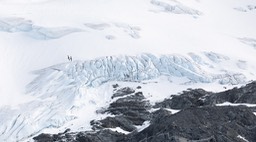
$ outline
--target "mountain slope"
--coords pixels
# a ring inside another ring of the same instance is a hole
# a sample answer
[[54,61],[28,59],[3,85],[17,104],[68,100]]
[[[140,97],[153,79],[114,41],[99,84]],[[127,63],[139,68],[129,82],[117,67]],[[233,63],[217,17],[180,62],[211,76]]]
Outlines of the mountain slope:
[[[255,141],[255,125],[256,127],[255,118],[255,97],[256,93],[255,89],[256,81],[240,88],[236,88],[218,93],[208,92],[202,89],[194,89],[187,90],[178,95],[173,95],[161,102],[160,102],[153,106],[145,99],[144,94],[141,87],[133,88],[128,87],[122,88],[115,86],[112,99],[117,98],[106,108],[102,109],[99,113],[110,113],[116,115],[99,120],[92,120],[91,123],[94,131],[71,132],[69,128],[64,132],[56,134],[41,134],[33,139],[38,142],[49,141],[70,141],[74,142],[93,141],[110,141],[114,142],[119,141],[135,142],[140,141],[148,141],[152,142],[159,141],[172,141],[176,142],[189,141],[202,141],[206,142],[233,141],[239,142],[246,141]],[[248,102],[253,103],[253,105],[248,103]],[[221,103],[226,102],[226,104]]]
[[[158,57],[151,54],[144,54],[137,56],[125,56],[115,57],[111,56],[88,61],[74,61],[70,63],[57,65],[33,72],[38,75],[28,86],[26,94],[35,97],[36,99],[20,105],[14,108],[2,108],[0,118],[2,120],[1,131],[3,140],[14,138],[19,140],[23,140],[40,132],[43,130],[52,129],[60,130],[67,127],[66,124],[70,126],[77,122],[76,131],[81,124],[86,129],[90,129],[89,122],[95,117],[107,117],[95,114],[97,108],[105,106],[110,99],[110,94],[111,84],[108,82],[127,82],[141,84],[145,81],[156,80],[155,84],[165,85],[164,91],[167,86],[172,86],[175,84],[180,87],[170,92],[166,92],[167,94],[178,91],[187,87],[195,87],[204,84],[219,84],[220,87],[237,85],[246,83],[249,77],[241,73],[230,70],[225,70],[220,64],[227,62],[235,63],[233,66],[238,70],[241,68],[235,62],[218,54],[212,53],[204,53],[205,58],[208,58],[208,62],[201,60],[194,61],[193,58],[187,58],[183,56],[173,55],[165,55]],[[146,99],[150,99],[152,104],[157,100],[151,99],[152,95],[156,98],[163,98],[168,96],[158,93],[147,96]],[[145,86],[152,86],[147,90],[150,94],[159,89],[157,85],[145,83]],[[90,113],[91,117],[83,117],[84,113]],[[202,57],[191,53],[192,57],[197,57],[200,59]],[[8,115],[5,113],[8,111]]]
[[[62,132],[68,127],[75,131],[92,129],[89,122],[93,119],[109,116],[95,113],[98,108],[107,106],[111,100],[112,85],[117,83],[144,87],[146,92],[145,98],[152,104],[163,99],[173,93],[177,93],[188,88],[202,88],[212,91],[219,91],[236,86],[240,86],[256,78],[256,52],[255,48],[256,2],[252,0],[158,0],[96,0],[92,1],[86,0],[0,0],[0,94],[1,98],[0,105],[0,141],[24,141],[42,132]],[[75,61],[71,62],[67,60],[67,55],[72,56]]]

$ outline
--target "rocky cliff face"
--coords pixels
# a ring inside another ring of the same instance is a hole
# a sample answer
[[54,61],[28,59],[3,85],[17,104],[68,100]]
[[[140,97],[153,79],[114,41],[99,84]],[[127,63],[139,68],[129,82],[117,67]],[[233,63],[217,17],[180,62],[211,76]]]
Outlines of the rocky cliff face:
[[[100,142],[104,141],[117,142],[121,141],[132,142],[171,142],[195,141],[206,142],[231,142],[256,141],[256,118],[255,114],[256,110],[255,100],[256,94],[256,82],[253,82],[243,87],[233,89],[218,93],[208,92],[202,89],[188,90],[179,95],[173,95],[161,102],[154,104],[150,104],[145,98],[140,86],[136,88],[124,87],[126,88],[119,88],[117,84],[113,86],[113,92],[112,101],[108,107],[98,110],[98,113],[107,113],[112,114],[111,116],[101,120],[92,120],[91,123],[93,131],[77,132],[71,132],[69,128],[65,132],[57,134],[41,134],[33,139],[38,142],[53,141],[91,142]],[[224,106],[226,102],[229,106]]]

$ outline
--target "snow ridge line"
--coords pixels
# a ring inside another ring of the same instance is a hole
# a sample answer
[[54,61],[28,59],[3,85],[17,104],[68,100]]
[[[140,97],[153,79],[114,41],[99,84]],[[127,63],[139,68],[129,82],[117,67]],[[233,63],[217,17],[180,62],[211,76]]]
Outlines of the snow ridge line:
[[[156,78],[162,75],[169,76],[182,77],[186,77],[193,82],[197,82],[208,83],[218,81],[222,84],[235,84],[244,82],[246,78],[243,74],[237,73],[227,72],[223,73],[215,74],[210,73],[202,69],[199,64],[188,58],[184,56],[170,55],[163,55],[158,57],[151,54],[145,54],[147,53],[136,56],[121,56],[117,57],[113,56],[109,56],[93,60],[85,61],[74,61],[71,63],[57,65],[44,69],[33,72],[39,76],[36,79],[28,85],[28,92],[40,92],[40,89],[45,88],[50,84],[55,86],[54,88],[58,87],[63,86],[62,82],[66,82],[68,86],[82,86],[95,87],[99,86],[104,83],[110,81],[130,81],[134,82],[152,79]],[[224,77],[237,78],[236,82],[224,82],[220,80]],[[42,82],[49,82],[46,84],[42,84]]]

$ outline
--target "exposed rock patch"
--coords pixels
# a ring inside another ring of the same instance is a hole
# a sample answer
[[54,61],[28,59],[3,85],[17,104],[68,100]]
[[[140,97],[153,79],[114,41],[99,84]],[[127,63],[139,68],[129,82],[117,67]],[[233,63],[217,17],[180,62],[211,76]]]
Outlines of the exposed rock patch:
[[151,125],[140,133],[136,134],[130,139],[125,140],[131,142],[139,141],[148,142],[163,142],[171,141],[175,142],[190,141],[216,142],[227,142],[242,141],[236,136],[241,135],[249,141],[256,141],[256,116],[247,108],[242,106],[238,107],[224,106],[226,107],[211,107],[195,108],[191,108],[185,109],[178,113],[173,115],[162,109],[158,112],[153,114],[156,114],[154,121],[151,121]]
[[[251,142],[256,141],[256,115],[254,114],[256,111],[255,107],[240,106],[217,106],[216,104],[227,102],[235,104],[256,103],[256,82],[253,82],[243,87],[233,89],[218,93],[208,92],[202,89],[197,89],[184,91],[179,95],[173,95],[169,98],[152,106],[149,103],[144,96],[142,92],[138,92],[138,90],[130,87],[120,88],[116,85],[115,90],[112,97],[114,101],[105,109],[100,113],[109,113],[115,115],[101,120],[94,120],[90,122],[94,131],[76,132],[70,132],[67,129],[64,133],[54,134],[41,134],[33,139],[38,142],[49,141],[49,142],[56,141],[85,142],[100,142],[104,141],[115,142],[180,142],[188,141],[207,142],[238,142],[247,141]],[[151,123],[147,126],[139,130],[137,126],[143,125],[147,120]],[[168,109],[179,109],[180,111],[174,114]],[[121,128],[121,130],[128,132],[128,135],[114,129],[116,128]],[[151,111],[153,107],[157,111]]]
[[135,94],[135,90],[131,88],[127,87],[118,90],[113,94],[112,98],[121,97],[109,105],[109,107],[103,112],[105,113],[109,113],[115,115],[115,117],[108,117],[104,120],[100,120],[99,123],[92,123],[95,129],[96,128],[114,128],[119,127],[126,131],[132,132],[132,131],[136,130],[135,124],[136,125],[142,125],[145,121],[150,120],[150,114],[149,109],[151,109],[151,107],[148,100],[146,100],[142,92],[136,92]]
[[256,104],[256,82],[252,82],[252,83],[246,85],[246,86],[239,88],[233,88],[233,89],[218,93],[208,92],[202,89],[189,90],[185,91],[180,95],[172,95],[170,99],[166,99],[162,102],[157,103],[154,107],[155,108],[159,108],[159,107],[163,108],[180,109],[184,109],[192,107],[213,106],[226,102],[235,103],[241,103]]

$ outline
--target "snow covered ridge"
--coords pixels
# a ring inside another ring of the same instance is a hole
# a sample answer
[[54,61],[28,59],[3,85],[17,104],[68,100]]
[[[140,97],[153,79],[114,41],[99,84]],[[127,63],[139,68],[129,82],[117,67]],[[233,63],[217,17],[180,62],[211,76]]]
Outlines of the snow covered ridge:
[[[247,79],[245,75],[241,73],[228,70],[224,67],[221,67],[221,62],[227,62],[231,60],[229,58],[219,54],[211,52],[205,52],[204,55],[208,60],[210,62],[207,62],[198,55],[191,53],[190,52],[191,58],[179,55],[167,55],[155,56],[151,54],[143,54],[136,56],[109,56],[88,61],[75,61],[67,64],[63,64],[52,66],[48,68],[33,72],[39,76],[36,79],[28,85],[28,92],[39,92],[41,88],[45,88],[49,84],[45,82],[55,82],[51,84],[54,85],[53,89],[57,87],[63,86],[63,83],[67,83],[66,85],[97,87],[101,85],[106,82],[113,81],[127,81],[136,82],[146,80],[154,79],[160,76],[164,76],[185,77],[189,80],[187,83],[194,83],[199,82],[204,83],[208,83],[217,81],[221,84],[238,84],[245,83]],[[215,70],[218,69],[219,73],[210,73]],[[241,66],[235,65],[238,69]]]
[[35,25],[31,20],[27,20],[22,18],[13,18],[15,17],[9,18],[1,18],[0,16],[0,31],[6,32],[13,33],[21,32],[28,36],[33,37],[31,38],[39,39],[43,40],[60,38],[66,35],[76,32],[82,32],[82,30],[77,28],[65,27],[59,27],[51,28]]

